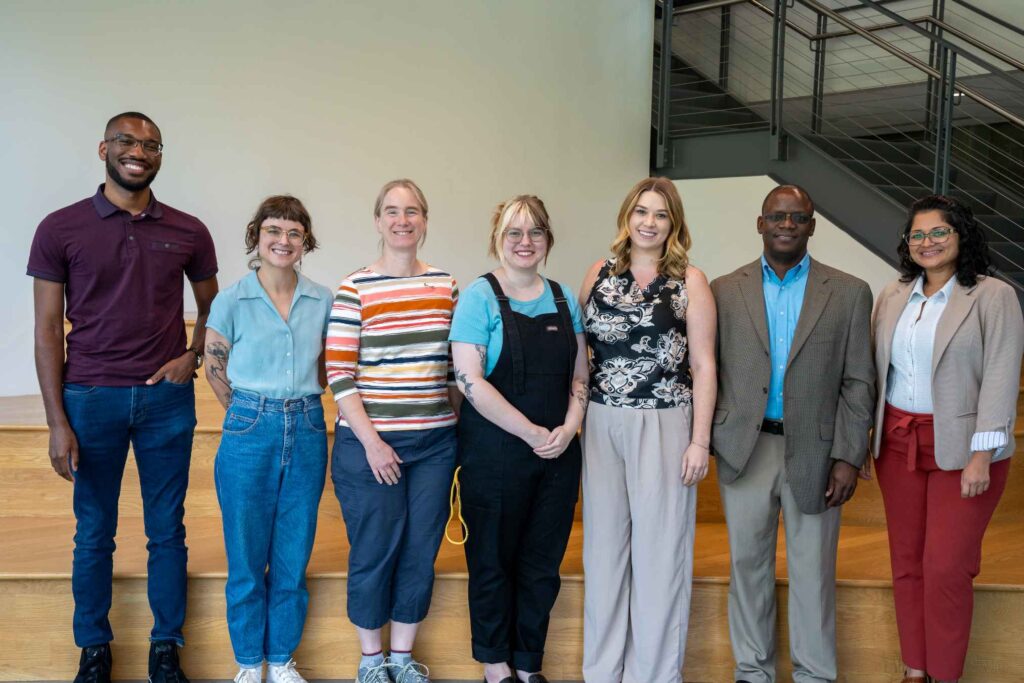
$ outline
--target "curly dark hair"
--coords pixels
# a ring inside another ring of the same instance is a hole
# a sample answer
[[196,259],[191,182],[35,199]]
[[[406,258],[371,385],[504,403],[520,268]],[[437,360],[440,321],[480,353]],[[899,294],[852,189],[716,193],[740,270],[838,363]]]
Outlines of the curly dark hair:
[[[313,234],[311,217],[300,200],[290,195],[277,195],[268,197],[261,203],[253,217],[246,227],[245,238],[246,253],[250,254],[258,248],[260,228],[265,220],[272,218],[294,221],[303,226],[305,230],[303,242],[303,253],[306,254],[318,248],[318,242]],[[254,257],[250,262],[250,267],[257,267],[259,262],[258,257]]]
[[983,229],[977,222],[970,207],[951,197],[942,195],[929,195],[914,201],[908,209],[908,216],[897,249],[899,259],[900,281],[910,282],[923,272],[923,268],[912,260],[907,239],[915,217],[919,213],[936,210],[941,211],[945,220],[956,232],[959,238],[959,248],[956,267],[956,278],[961,286],[970,287],[975,286],[979,275],[989,275],[991,271],[991,258],[989,252],[987,238]]

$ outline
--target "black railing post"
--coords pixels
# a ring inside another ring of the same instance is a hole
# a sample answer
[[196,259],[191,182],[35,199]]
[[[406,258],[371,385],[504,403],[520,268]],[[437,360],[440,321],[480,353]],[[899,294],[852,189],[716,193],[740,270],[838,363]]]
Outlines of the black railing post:
[[771,104],[769,122],[770,143],[769,158],[773,160],[784,160],[786,155],[785,140],[783,125],[784,73],[784,59],[787,0],[774,0],[772,48]]
[[[816,134],[820,134],[822,130],[825,69],[825,64],[827,49],[827,39],[814,40],[813,50],[815,54],[811,120],[812,131]],[[816,32],[818,36],[826,33],[828,18],[820,13],[817,17]]]
[[[924,129],[929,137],[936,124],[938,108],[940,101],[940,95],[937,81],[931,76],[927,76]],[[928,65],[937,70],[940,65],[939,43],[935,40],[930,40]],[[932,0],[932,9],[931,16],[939,20],[944,20],[945,0]],[[936,24],[929,24],[929,31],[937,38],[942,38],[942,28]]]
[[731,35],[731,6],[727,5],[720,8],[720,36],[719,55],[718,86],[724,91],[728,91],[729,83],[729,70]]
[[953,112],[956,70],[956,53],[941,45],[938,52],[940,63],[940,76],[938,84],[937,110],[935,117],[934,137],[935,141],[935,156],[933,170],[933,194],[945,194],[949,192]]
[[656,168],[663,168],[669,165],[670,161],[669,121],[671,106],[672,29],[674,5],[673,0],[662,0],[662,15],[660,60],[659,89],[659,102],[656,153]]

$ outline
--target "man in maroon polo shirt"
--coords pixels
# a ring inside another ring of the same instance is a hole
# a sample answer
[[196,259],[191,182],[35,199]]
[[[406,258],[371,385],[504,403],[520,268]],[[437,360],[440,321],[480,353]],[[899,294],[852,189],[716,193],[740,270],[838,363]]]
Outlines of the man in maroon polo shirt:
[[[112,629],[108,619],[112,590],[112,565],[120,488],[129,445],[133,448],[139,473],[148,551],[148,596],[154,619],[149,659],[149,675],[151,683],[188,683],[177,661],[185,613],[187,555],[183,517],[195,418],[194,373],[201,364],[206,318],[217,290],[215,250],[209,231],[198,219],[158,202],[149,188],[161,166],[163,146],[160,130],[146,115],[130,111],[111,118],[97,152],[106,169],[106,180],[95,195],[48,215],[36,230],[26,271],[34,280],[36,366],[49,429],[49,456],[55,473],[74,483],[73,502],[76,524],[72,585],[75,603],[73,626],[75,641],[82,651],[76,683],[107,683],[110,679]],[[199,312],[191,347],[187,346],[183,315],[183,275],[188,277]],[[65,308],[72,330],[64,339]]]

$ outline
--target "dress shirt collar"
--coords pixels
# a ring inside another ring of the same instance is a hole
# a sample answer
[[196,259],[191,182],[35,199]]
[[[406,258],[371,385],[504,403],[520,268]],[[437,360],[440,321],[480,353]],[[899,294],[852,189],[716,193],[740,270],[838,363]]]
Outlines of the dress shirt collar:
[[[240,281],[239,288],[239,299],[257,299],[261,298],[266,299],[269,303],[269,297],[259,281],[256,270],[253,270]],[[322,298],[320,293],[311,281],[300,273],[297,272],[296,299],[300,296],[304,296],[319,300]]]
[[[952,290],[955,284],[956,278],[955,274],[949,278],[949,279],[940,290],[934,293],[930,298],[934,303],[947,303],[952,293]],[[924,294],[923,290],[925,275],[921,274],[916,280],[909,300],[911,302],[916,302],[929,299]]]
[[780,280],[774,270],[768,263],[763,253],[760,258],[761,259],[763,279],[776,282],[790,282],[805,276],[809,270],[810,262],[810,256],[808,251],[799,263],[787,271],[783,280]]

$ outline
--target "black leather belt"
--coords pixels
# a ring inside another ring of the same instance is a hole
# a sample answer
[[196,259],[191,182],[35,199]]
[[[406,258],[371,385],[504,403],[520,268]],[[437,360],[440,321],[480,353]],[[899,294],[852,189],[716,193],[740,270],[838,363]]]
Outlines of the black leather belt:
[[760,431],[775,435],[784,435],[784,428],[783,421],[764,418],[762,422]]

